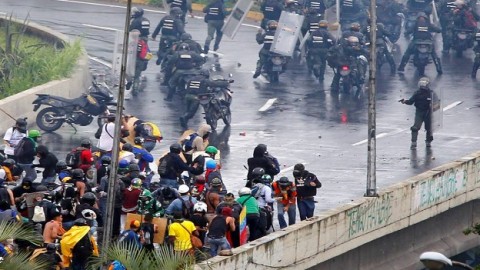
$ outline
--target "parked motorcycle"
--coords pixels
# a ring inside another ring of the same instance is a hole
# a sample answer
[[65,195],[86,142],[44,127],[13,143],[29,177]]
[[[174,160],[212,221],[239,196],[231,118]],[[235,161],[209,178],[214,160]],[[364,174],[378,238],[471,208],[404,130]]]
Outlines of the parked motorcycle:
[[287,58],[284,56],[276,53],[270,52],[269,56],[264,66],[263,67],[263,71],[265,75],[271,83],[275,83],[279,81],[279,75],[284,72],[286,68]]
[[415,50],[413,58],[413,63],[416,68],[417,68],[419,75],[420,76],[424,76],[426,66],[431,62],[430,58],[432,50],[432,41],[428,40],[419,40],[415,42]]
[[[209,86],[208,92],[197,95],[201,106],[203,107],[206,121],[211,127],[214,131],[217,127],[217,123],[219,119],[222,119],[225,125],[229,126],[231,123],[231,112],[230,107],[232,100],[232,96],[233,92],[227,87],[216,87],[210,88]],[[225,79],[222,75],[217,75],[209,78],[214,81],[225,81],[230,84],[234,82],[232,79]]]
[[33,110],[36,111],[43,105],[48,107],[41,109],[36,118],[36,123],[39,128],[47,132],[52,132],[58,129],[65,123],[69,124],[75,129],[74,124],[82,126],[87,126],[93,121],[94,116],[98,116],[98,125],[102,125],[102,119],[116,110],[113,107],[109,108],[109,106],[116,106],[116,102],[112,93],[108,86],[104,82],[99,84],[95,76],[92,81],[92,85],[87,94],[83,94],[77,98],[71,99],[45,94],[36,94],[38,96],[32,104],[34,104]]
[[462,29],[454,29],[453,34],[453,39],[452,48],[456,51],[456,55],[457,57],[461,57],[464,51],[468,49],[473,47],[473,32],[472,30]]

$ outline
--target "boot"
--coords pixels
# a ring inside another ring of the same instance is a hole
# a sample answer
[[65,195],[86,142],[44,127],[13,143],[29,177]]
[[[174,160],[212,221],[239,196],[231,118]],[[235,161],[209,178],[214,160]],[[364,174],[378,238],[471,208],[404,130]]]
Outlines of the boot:
[[205,45],[204,48],[204,53],[207,54],[208,54],[209,50],[209,46]]
[[182,128],[186,129],[184,130],[188,129],[187,121],[185,120],[185,116],[184,118],[183,116],[179,118],[180,123]]
[[429,148],[431,147],[431,141],[426,141],[426,147]]
[[214,44],[214,46],[213,50],[216,51],[219,49],[219,45],[218,44]]
[[415,150],[417,146],[417,143],[413,141],[412,140],[410,148],[411,150]]
[[253,76],[254,79],[259,77],[261,74],[261,68],[257,68]]

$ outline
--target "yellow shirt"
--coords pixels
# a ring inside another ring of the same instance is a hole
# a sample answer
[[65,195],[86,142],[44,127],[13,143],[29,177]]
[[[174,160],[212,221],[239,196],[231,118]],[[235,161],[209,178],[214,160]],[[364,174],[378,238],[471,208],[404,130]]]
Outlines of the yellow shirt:
[[[191,233],[196,230],[196,228],[193,222],[186,220],[180,223],[176,222],[172,223],[169,227],[169,236],[173,236],[175,237],[174,246],[174,250],[178,251],[189,250],[193,247],[192,246],[190,238]],[[189,232],[186,231],[188,230]]]

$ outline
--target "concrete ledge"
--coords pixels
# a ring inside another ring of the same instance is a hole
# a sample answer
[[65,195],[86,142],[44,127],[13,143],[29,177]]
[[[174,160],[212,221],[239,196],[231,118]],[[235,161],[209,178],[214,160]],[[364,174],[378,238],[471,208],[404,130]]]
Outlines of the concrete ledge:
[[[379,192],[379,196],[375,198],[360,198],[353,202],[328,211],[310,221],[304,221],[241,247],[233,250],[234,255],[229,257],[217,257],[205,262],[196,265],[196,269],[306,269],[332,260],[341,255],[361,247],[368,243],[426,221],[432,217],[440,215],[480,198],[480,152],[476,152],[460,159],[443,165],[394,185]],[[361,264],[351,268],[346,264],[341,267],[331,269],[371,269]],[[394,269],[408,269],[408,265],[404,267]],[[472,223],[459,225],[467,227]]]
[[[34,87],[12,96],[0,100],[0,107],[15,118],[22,117],[27,117],[30,124],[35,122],[36,112],[33,112],[33,107],[32,103],[36,98],[36,94],[49,94],[61,96],[67,98],[71,98],[76,97],[85,92],[89,85],[90,80],[89,76],[88,59],[86,52],[84,50],[77,64],[72,73],[71,77],[60,80],[52,81],[42,85]],[[69,37],[42,26],[28,21],[27,29],[27,33],[38,37],[45,41],[50,43],[59,48],[63,48],[65,44],[69,42]],[[13,125],[14,121],[0,111],[0,130],[4,131]],[[23,24],[22,20],[12,20],[16,23]],[[5,19],[0,17],[0,24],[5,23]]]

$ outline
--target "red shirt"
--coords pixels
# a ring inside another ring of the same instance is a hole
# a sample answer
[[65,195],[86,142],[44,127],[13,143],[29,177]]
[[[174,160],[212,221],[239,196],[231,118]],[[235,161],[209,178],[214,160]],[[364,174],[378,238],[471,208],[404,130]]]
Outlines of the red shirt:
[[138,205],[138,199],[141,193],[141,189],[135,189],[130,187],[130,188],[125,189],[123,195],[124,195],[122,208],[122,212],[127,213],[133,213],[137,211]]
[[80,155],[80,164],[79,168],[83,170],[85,174],[87,172],[93,163],[93,159],[91,150],[89,149],[83,149]]

